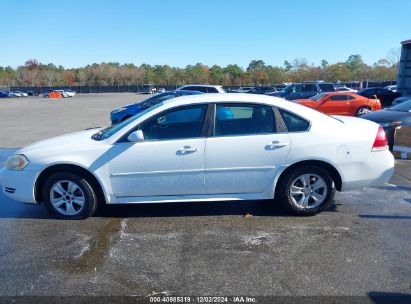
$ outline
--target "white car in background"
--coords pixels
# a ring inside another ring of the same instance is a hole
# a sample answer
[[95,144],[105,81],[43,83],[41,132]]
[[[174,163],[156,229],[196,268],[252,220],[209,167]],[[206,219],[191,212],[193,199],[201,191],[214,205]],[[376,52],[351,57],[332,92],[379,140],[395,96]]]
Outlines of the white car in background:
[[356,93],[357,91],[346,86],[338,86],[337,88],[336,86],[336,91],[339,92],[349,92]]
[[4,168],[0,170],[0,182],[6,195],[15,200],[35,204],[43,203],[54,216],[65,219],[81,219],[92,215],[101,204],[117,204],[241,200],[274,200],[283,204],[293,213],[301,215],[313,215],[332,205],[335,192],[381,185],[390,179],[394,170],[394,159],[389,151],[384,131],[379,125],[363,119],[348,117],[331,117],[306,107],[273,96],[240,94],[202,94],[176,98],[160,103],[137,114],[124,122],[102,129],[86,130],[45,140],[19,150],[7,160]]
[[67,90],[54,90],[54,92],[60,92],[63,98],[73,97],[75,96],[75,92]]
[[192,85],[186,85],[179,88],[176,90],[183,90],[198,91],[204,93],[226,93],[222,86],[216,85],[208,85],[194,84]]
[[19,94],[19,97],[28,97],[28,94],[26,92],[20,91],[15,91],[15,93]]
[[23,93],[19,91],[10,91],[11,98],[12,97],[23,97]]

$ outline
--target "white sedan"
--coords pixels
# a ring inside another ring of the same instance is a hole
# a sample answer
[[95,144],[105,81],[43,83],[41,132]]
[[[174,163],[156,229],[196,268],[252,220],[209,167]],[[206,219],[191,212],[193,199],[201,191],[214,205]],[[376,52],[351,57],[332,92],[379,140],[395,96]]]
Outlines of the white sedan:
[[63,98],[73,97],[75,96],[75,92],[66,90],[54,90],[54,92],[59,92],[61,93]]
[[244,94],[204,94],[176,98],[155,105],[119,124],[102,129],[87,130],[54,138],[33,144],[18,151],[8,159],[5,166],[0,172],[0,182],[6,195],[15,200],[35,204],[43,203],[50,212],[58,218],[73,219],[85,218],[93,214],[100,204],[117,204],[241,200],[274,200],[282,203],[295,214],[310,215],[325,209],[332,203],[335,191],[341,191],[381,185],[388,181],[393,174],[394,160],[388,149],[385,133],[379,125],[366,120],[348,117],[331,117],[306,107],[277,98],[268,96]]

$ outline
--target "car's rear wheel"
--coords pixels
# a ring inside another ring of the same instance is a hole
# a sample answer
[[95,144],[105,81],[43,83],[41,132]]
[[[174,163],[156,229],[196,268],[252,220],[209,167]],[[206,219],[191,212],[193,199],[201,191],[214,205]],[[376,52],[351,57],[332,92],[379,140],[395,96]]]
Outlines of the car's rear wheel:
[[329,207],[333,203],[335,192],[335,185],[331,176],[325,169],[317,166],[305,166],[303,167],[294,169],[281,179],[278,190],[278,194],[281,202],[285,207],[293,213],[299,215],[314,215]]
[[96,191],[88,180],[79,175],[67,172],[62,172],[51,175],[46,181],[43,188],[43,199],[46,207],[53,216],[63,219],[84,219],[94,214],[98,206],[98,197]]
[[368,107],[361,107],[357,110],[356,115],[356,117],[359,117],[366,114],[371,112],[371,109]]

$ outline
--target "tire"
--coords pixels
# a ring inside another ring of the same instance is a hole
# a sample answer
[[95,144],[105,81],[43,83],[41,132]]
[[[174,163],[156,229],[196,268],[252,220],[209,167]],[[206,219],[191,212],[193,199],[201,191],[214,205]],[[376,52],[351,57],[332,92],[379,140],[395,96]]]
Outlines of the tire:
[[357,110],[356,115],[356,117],[359,117],[372,111],[371,110],[369,107],[361,107]]
[[[295,215],[314,215],[329,207],[333,202],[336,189],[335,184],[330,174],[323,168],[316,166],[302,166],[304,167],[297,168],[288,173],[279,183],[277,194],[282,204]],[[316,187],[323,185],[319,189],[310,188],[317,183]],[[308,185],[308,187],[304,187],[303,180]],[[294,189],[294,195],[290,192]],[[308,199],[303,199],[308,197]]]
[[[42,191],[43,199],[46,209],[55,217],[61,219],[84,219],[94,214],[98,207],[98,196],[96,191],[88,180],[81,176],[73,173],[65,172],[61,172],[50,175],[45,182]],[[69,188],[71,185],[71,191]]]

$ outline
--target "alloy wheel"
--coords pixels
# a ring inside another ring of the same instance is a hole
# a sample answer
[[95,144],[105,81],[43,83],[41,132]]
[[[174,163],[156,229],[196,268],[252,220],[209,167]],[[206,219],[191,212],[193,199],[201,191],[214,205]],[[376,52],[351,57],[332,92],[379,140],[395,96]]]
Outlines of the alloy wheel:
[[322,204],[326,198],[327,194],[327,185],[323,178],[318,175],[314,174],[304,174],[297,177],[291,184],[289,191],[289,196],[292,202],[297,208],[302,209],[310,209],[315,208]]
[[63,215],[69,216],[73,216],[79,214],[83,209],[86,201],[84,193],[80,186],[76,183],[72,181],[66,180],[62,180],[57,182],[51,187],[50,192],[50,201],[54,209]]

